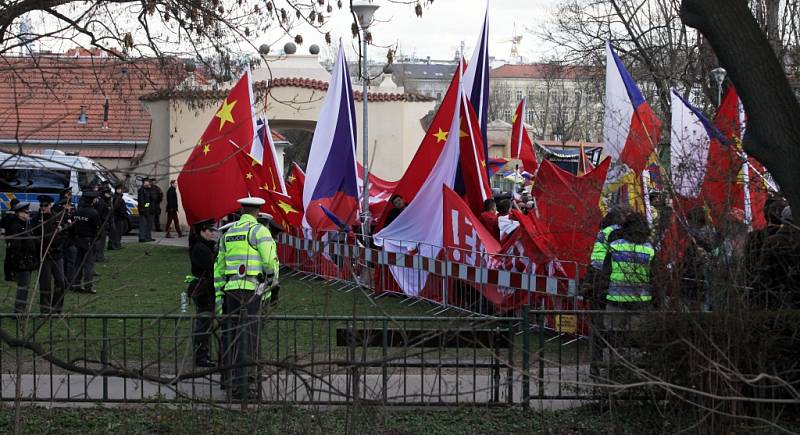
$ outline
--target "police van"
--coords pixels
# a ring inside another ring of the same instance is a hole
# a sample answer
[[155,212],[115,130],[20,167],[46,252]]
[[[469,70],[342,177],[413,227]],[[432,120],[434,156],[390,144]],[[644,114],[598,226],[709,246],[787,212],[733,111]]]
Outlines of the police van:
[[[46,150],[38,155],[31,154],[25,155],[11,154],[0,152],[0,210],[4,211],[9,209],[11,200],[16,198],[21,202],[29,202],[33,211],[39,210],[38,195],[50,195],[57,201],[61,191],[69,187],[73,194],[73,202],[77,203],[82,191],[90,189],[94,185],[109,184],[113,187],[120,180],[106,168],[90,159],[85,157],[70,155],[58,150]],[[131,229],[138,227],[138,205],[136,199],[127,193],[122,194],[128,211],[127,226],[122,229],[123,235]]]

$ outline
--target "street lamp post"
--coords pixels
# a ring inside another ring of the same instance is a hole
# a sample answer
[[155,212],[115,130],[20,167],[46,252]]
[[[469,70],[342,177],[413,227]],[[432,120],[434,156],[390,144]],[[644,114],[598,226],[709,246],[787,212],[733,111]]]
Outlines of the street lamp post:
[[363,191],[362,196],[363,201],[362,208],[362,224],[363,228],[362,233],[365,236],[369,236],[370,230],[371,218],[369,208],[369,165],[368,136],[368,79],[369,75],[367,61],[367,35],[368,29],[373,21],[373,16],[379,6],[369,1],[356,1],[351,5],[352,11],[356,14],[362,33],[362,54],[363,58],[362,71],[362,99],[363,107],[362,112],[363,132],[362,145],[363,149],[362,160],[363,175],[362,184]]
[[723,67],[714,68],[710,73],[712,77],[717,84],[718,95],[717,104],[718,102],[718,107],[721,106],[722,88],[726,75],[726,71]]

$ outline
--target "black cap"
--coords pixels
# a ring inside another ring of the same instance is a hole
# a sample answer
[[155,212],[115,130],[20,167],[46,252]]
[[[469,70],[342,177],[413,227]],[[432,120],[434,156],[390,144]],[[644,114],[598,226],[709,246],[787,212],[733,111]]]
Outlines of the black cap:
[[90,190],[91,191],[84,191],[82,194],[82,198],[91,199],[97,198],[98,197],[98,193]]
[[53,203],[54,201],[53,197],[49,195],[39,195],[38,194],[37,199],[40,204],[40,206],[45,206]]
[[210,230],[208,229],[215,230],[216,232],[217,228],[214,225],[215,222],[214,219],[209,219],[201,221],[200,221],[193,224],[193,228],[194,227],[196,232],[198,233],[204,230]]
[[27,211],[29,209],[30,205],[29,203],[25,202],[21,202],[12,207],[12,211],[17,212],[23,211]]
[[72,192],[72,191],[71,187],[67,187],[63,189],[58,193],[61,195],[65,195]]

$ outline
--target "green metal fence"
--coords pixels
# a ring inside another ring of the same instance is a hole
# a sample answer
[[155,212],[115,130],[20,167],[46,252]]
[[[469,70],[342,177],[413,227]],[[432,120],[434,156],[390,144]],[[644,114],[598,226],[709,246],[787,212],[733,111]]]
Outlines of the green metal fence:
[[[259,322],[258,351],[246,363],[252,372],[245,382],[256,394],[243,401],[252,404],[294,403],[303,404],[460,405],[530,404],[538,400],[591,400],[599,395],[590,385],[592,364],[591,339],[544,328],[547,316],[561,316],[572,325],[606,313],[586,311],[525,311],[516,317],[359,317],[337,316],[269,316],[243,319],[247,322]],[[32,316],[20,318],[12,314],[0,314],[0,399],[54,402],[155,402],[198,401],[212,403],[232,403],[237,401],[221,383],[222,374],[232,367],[221,364],[214,368],[195,368],[191,341],[193,315],[70,315],[63,317]],[[214,321],[212,347],[218,353],[226,319],[219,318]]]

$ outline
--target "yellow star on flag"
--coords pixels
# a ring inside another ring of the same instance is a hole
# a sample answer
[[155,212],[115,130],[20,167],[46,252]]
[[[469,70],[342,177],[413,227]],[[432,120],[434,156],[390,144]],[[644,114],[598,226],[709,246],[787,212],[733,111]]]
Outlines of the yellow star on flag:
[[437,142],[441,142],[446,140],[447,138],[448,132],[444,131],[440,128],[439,128],[437,133],[432,134],[437,138]]
[[253,174],[250,172],[249,171],[246,175],[246,179],[250,180],[251,179],[253,178]]
[[216,117],[220,119],[220,125],[219,130],[222,130],[226,122],[235,123],[232,115],[232,111],[237,102],[236,100],[228,103],[227,98],[223,103],[223,105],[220,109],[215,115]]
[[517,114],[515,113],[512,119],[512,125],[515,121],[516,123],[517,115]]
[[265,183],[261,188],[261,189],[266,190],[268,190],[269,192],[270,188],[269,185]]
[[460,130],[459,133],[459,137],[461,138],[465,137],[469,137],[469,134],[466,132],[462,130]]
[[288,182],[291,183],[295,180],[295,179],[294,175],[291,175],[291,173],[287,179]]
[[204,145],[203,150],[204,155],[207,155],[211,150],[211,148],[209,144],[205,144],[207,145]]
[[283,212],[287,214],[292,213],[297,213],[297,209],[296,211],[291,205],[286,203],[283,201],[279,201],[278,205],[283,211]]

